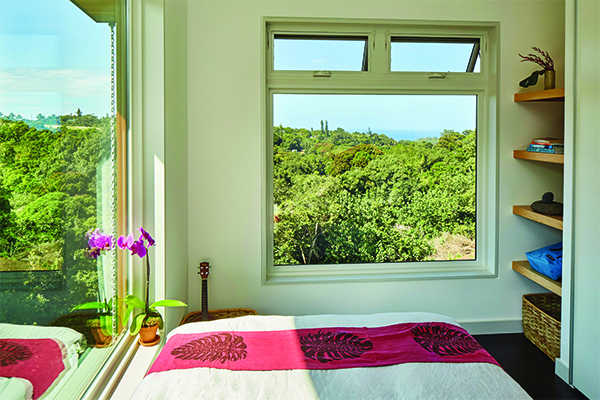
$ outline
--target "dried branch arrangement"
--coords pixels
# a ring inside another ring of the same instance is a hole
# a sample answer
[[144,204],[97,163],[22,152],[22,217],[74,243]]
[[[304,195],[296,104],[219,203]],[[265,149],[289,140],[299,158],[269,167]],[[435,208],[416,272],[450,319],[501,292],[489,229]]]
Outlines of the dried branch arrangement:
[[[529,54],[525,56],[521,54],[518,55],[522,58],[520,62],[528,61],[532,62],[538,65],[544,69],[538,70],[533,72],[530,76],[526,78],[519,83],[520,86],[526,88],[533,85],[537,84],[538,77],[544,74],[549,71],[554,71],[554,62],[550,56],[548,52],[542,50],[536,47],[531,47],[535,51],[541,55],[533,54]],[[554,87],[553,82],[551,87],[552,88]]]
[[554,71],[554,62],[550,56],[548,52],[542,50],[536,47],[532,47],[533,50],[541,54],[542,57],[531,53],[525,56],[518,54],[522,58],[521,62],[528,61],[533,62],[537,64],[547,71]]

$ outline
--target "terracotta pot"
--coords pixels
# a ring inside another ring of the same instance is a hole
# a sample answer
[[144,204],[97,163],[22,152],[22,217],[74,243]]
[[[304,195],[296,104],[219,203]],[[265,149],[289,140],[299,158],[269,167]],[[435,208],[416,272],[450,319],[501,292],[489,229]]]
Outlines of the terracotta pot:
[[139,334],[140,336],[140,341],[142,345],[153,345],[157,343],[157,337],[156,333],[158,328],[158,325],[152,325],[154,326],[146,327],[141,327]]
[[112,340],[112,337],[104,334],[101,328],[91,328],[93,336],[95,340],[95,345],[92,346],[95,347],[99,348],[104,347],[110,344]]

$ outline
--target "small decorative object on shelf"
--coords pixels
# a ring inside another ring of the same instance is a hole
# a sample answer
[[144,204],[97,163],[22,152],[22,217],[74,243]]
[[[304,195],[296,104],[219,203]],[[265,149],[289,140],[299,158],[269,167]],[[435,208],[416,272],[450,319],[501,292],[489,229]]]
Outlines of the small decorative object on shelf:
[[554,202],[554,196],[552,192],[547,192],[543,194],[541,201],[536,201],[531,204],[531,209],[536,212],[547,215],[563,215],[563,204],[559,202]]
[[544,69],[535,71],[528,77],[523,80],[518,84],[522,87],[526,88],[537,84],[539,76],[544,75],[544,90],[555,89],[555,77],[554,62],[548,53],[536,47],[532,47],[533,50],[541,54],[542,57],[531,53],[525,56],[518,54],[522,58],[521,62],[526,61],[533,62]]

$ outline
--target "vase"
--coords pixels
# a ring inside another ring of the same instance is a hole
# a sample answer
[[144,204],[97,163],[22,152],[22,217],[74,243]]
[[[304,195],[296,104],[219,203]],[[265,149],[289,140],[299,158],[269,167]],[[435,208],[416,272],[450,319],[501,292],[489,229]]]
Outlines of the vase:
[[544,90],[554,89],[555,87],[555,71],[553,70],[546,70],[544,74]]
[[156,334],[159,325],[154,325],[147,327],[141,327],[139,334],[140,338],[139,339],[140,344],[144,346],[152,346],[158,343],[161,337]]

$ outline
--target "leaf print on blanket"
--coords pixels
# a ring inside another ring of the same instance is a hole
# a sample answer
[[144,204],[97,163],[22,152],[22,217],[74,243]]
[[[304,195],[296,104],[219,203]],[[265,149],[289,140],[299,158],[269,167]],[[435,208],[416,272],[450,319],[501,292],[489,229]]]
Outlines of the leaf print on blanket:
[[373,348],[372,342],[364,338],[361,338],[353,334],[344,332],[323,332],[319,330],[317,333],[311,333],[300,337],[301,350],[303,351],[306,357],[323,363],[327,363],[332,361],[359,357],[366,352]]
[[247,357],[246,345],[243,340],[243,337],[224,332],[193,340],[185,344],[174,349],[171,353],[174,357],[184,360],[219,361],[224,364],[227,361],[238,361]]
[[454,356],[474,353],[482,348],[476,340],[469,335],[457,330],[443,326],[432,324],[420,324],[411,329],[414,339],[421,347],[429,352],[434,353],[440,356]]
[[0,366],[6,367],[6,366],[19,364],[17,363],[30,359],[33,355],[29,348],[26,346],[6,340],[0,340]]

